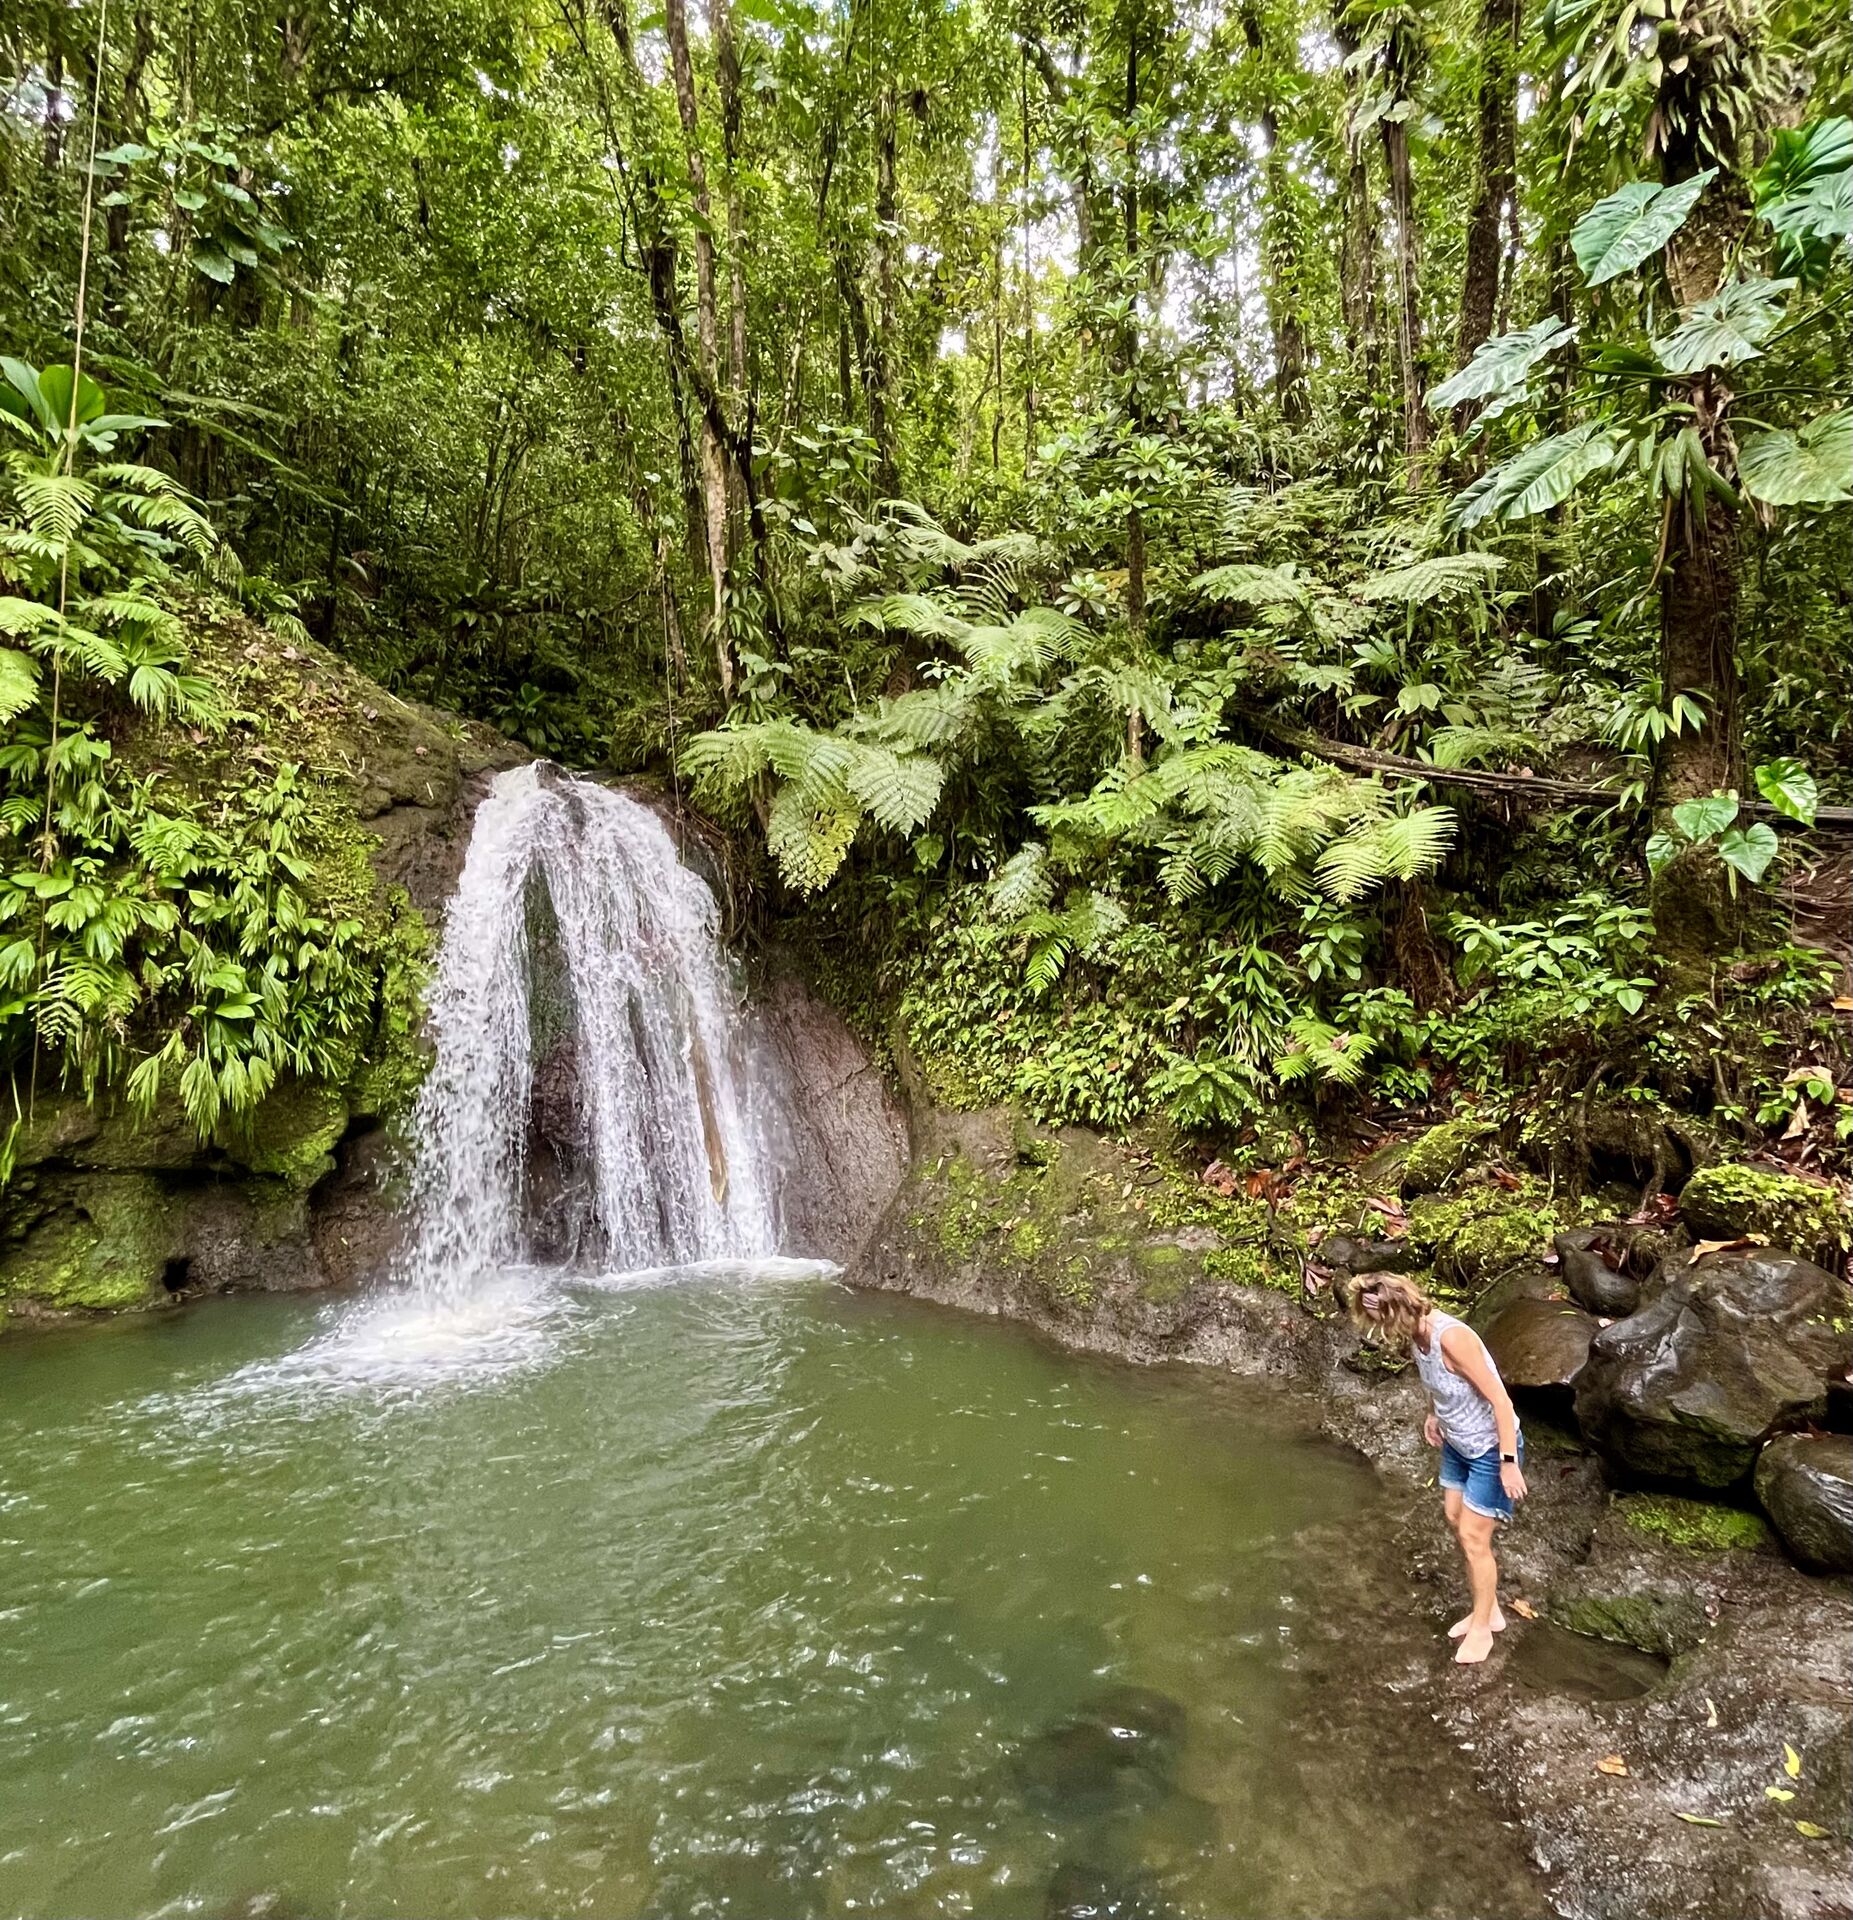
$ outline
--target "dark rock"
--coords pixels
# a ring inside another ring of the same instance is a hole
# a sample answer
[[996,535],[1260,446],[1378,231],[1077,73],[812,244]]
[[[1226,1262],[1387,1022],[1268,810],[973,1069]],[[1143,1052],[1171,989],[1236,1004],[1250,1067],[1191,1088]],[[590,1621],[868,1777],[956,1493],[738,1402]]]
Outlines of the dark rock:
[[772,1057],[778,1079],[790,1092],[772,1119],[778,1131],[780,1247],[790,1254],[848,1262],[867,1239],[901,1183],[908,1165],[909,1132],[905,1115],[886,1079],[839,1015],[786,966],[778,966],[754,983],[755,1041]]
[[1592,1339],[1599,1329],[1596,1320],[1569,1302],[1520,1297],[1506,1307],[1483,1337],[1507,1387],[1520,1390],[1570,1388],[1587,1360]]
[[1310,1256],[1320,1265],[1341,1273],[1387,1272],[1405,1274],[1421,1271],[1425,1263],[1417,1250],[1404,1241],[1335,1234],[1321,1240]]
[[1599,1639],[1554,1625],[1547,1620],[1529,1624],[1518,1638],[1508,1669],[1520,1684],[1538,1692],[1560,1694],[1586,1701],[1626,1700],[1648,1694],[1666,1678],[1670,1662],[1665,1657],[1613,1639]]
[[1146,1689],[1125,1687],[1109,1690],[1086,1701],[1074,1718],[1031,1739],[1020,1756],[1020,1772],[1031,1798],[1050,1810],[1085,1811],[1158,1798],[1169,1788],[1185,1723],[1184,1709],[1164,1696]]
[[1828,1376],[1848,1364],[1847,1288],[1830,1274],[1790,1254],[1759,1250],[1708,1255],[1685,1265],[1647,1307],[1597,1334],[1576,1385],[1576,1417],[1584,1433],[1624,1474],[1723,1488],[1746,1476],[1766,1438],[1825,1413]]
[[1796,1560],[1813,1571],[1832,1573],[1853,1573],[1853,1437],[1837,1434],[1814,1435],[1786,1434],[1771,1441],[1760,1453],[1754,1474],[1757,1495]]
[[1601,1230],[1585,1228],[1558,1234],[1553,1239],[1564,1287],[1578,1304],[1597,1317],[1622,1319],[1636,1312],[1643,1294],[1640,1281],[1619,1269],[1619,1264],[1607,1256],[1610,1244]]

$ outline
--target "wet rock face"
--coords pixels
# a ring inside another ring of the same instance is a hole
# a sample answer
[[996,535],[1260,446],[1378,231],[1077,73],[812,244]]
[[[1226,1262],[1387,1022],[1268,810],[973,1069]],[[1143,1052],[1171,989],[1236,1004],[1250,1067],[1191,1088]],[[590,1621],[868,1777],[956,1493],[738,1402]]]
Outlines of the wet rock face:
[[1572,1303],[1533,1298],[1514,1299],[1485,1331],[1484,1340],[1507,1387],[1520,1390],[1569,1389],[1587,1361],[1592,1339],[1599,1330],[1597,1321]]
[[1755,1470],[1756,1493],[1794,1557],[1804,1566],[1822,1573],[1853,1573],[1853,1436],[1788,1434],[1771,1441],[1761,1452]]
[[1596,1334],[1575,1389],[1575,1415],[1584,1433],[1623,1474],[1714,1488],[1729,1486],[1747,1476],[1764,1439],[1825,1414],[1828,1376],[1846,1368],[1849,1349],[1846,1286],[1827,1272],[1791,1254],[1761,1250],[1712,1255],[1682,1265],[1648,1307]]
[[778,1112],[770,1116],[777,1160],[781,1252],[847,1263],[865,1242],[902,1182],[908,1164],[909,1132],[905,1114],[884,1076],[840,1017],[791,971],[781,966],[754,983],[755,1039],[768,1055],[773,1083],[786,1089]]

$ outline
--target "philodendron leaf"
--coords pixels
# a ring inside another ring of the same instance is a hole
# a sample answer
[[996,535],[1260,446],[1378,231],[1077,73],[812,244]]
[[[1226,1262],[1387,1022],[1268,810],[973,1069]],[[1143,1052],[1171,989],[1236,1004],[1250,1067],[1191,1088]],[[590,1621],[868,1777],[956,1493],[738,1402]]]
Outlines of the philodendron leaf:
[[1696,797],[1676,805],[1672,811],[1674,823],[1687,839],[1694,842],[1710,840],[1732,826],[1739,813],[1739,801],[1736,793],[1714,793]]
[[1720,859],[1753,884],[1761,880],[1779,850],[1779,843],[1774,829],[1764,822],[1754,822],[1747,828],[1731,827],[1719,837],[1717,848]]
[[1738,447],[1738,475],[1744,490],[1754,499],[1768,506],[1827,505],[1853,501],[1853,413],[1843,407],[1811,422],[1797,431],[1778,429],[1745,436]]
[[1466,365],[1430,393],[1430,401],[1436,408],[1450,408],[1472,400],[1487,401],[1481,418],[1492,419],[1525,398],[1530,370],[1547,356],[1574,341],[1579,329],[1552,315],[1529,328],[1483,342]]
[[1783,756],[1758,765],[1754,773],[1756,785],[1764,800],[1779,812],[1805,825],[1813,825],[1818,803],[1818,789],[1815,781],[1804,765],[1793,757]]
[[1674,836],[1663,831],[1652,834],[1645,844],[1644,852],[1650,874],[1657,878],[1681,853],[1681,844]]
[[1447,512],[1453,525],[1466,530],[1490,519],[1518,521],[1562,503],[1584,478],[1611,467],[1622,443],[1599,423],[1587,422],[1566,432],[1535,443],[1477,480],[1455,497]]
[[1655,351],[1667,373],[1694,374],[1708,367],[1736,365],[1761,356],[1763,345],[1780,321],[1784,299],[1794,281],[1760,278],[1732,281],[1710,298],[1687,308],[1681,323],[1671,334],[1655,342]]
[[1778,252],[1784,263],[1821,266],[1831,260],[1833,247],[1853,233],[1853,121],[1839,115],[1803,127],[1777,132],[1769,158],[1753,179],[1757,212],[1783,243]]
[[1680,229],[1717,170],[1707,169],[1673,186],[1659,186],[1647,181],[1634,180],[1592,208],[1575,226],[1570,237],[1573,251],[1590,287],[1601,285],[1644,263]]

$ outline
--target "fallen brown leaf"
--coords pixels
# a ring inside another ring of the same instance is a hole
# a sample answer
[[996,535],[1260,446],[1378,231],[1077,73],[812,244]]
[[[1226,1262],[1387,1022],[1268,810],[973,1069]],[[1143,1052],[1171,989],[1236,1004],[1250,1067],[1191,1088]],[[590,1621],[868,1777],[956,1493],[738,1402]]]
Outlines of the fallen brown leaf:
[[1536,1610],[1528,1601],[1521,1597],[1515,1597],[1511,1603],[1512,1611],[1520,1617],[1527,1620],[1535,1620],[1537,1616]]
[[1622,1777],[1628,1776],[1629,1770],[1623,1757],[1619,1755],[1609,1755],[1601,1758],[1595,1763],[1597,1771],[1609,1776]]

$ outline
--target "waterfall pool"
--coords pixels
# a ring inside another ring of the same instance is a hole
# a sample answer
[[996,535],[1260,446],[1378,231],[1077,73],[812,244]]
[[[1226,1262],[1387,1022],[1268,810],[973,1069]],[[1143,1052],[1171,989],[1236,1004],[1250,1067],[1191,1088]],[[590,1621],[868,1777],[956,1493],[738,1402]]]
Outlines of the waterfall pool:
[[707,1916],[1204,1916],[1524,1915],[1545,1910],[1515,1838],[1474,1796],[1466,1764],[1430,1719],[1447,1652],[1389,1568],[1388,1499],[1358,1459],[1313,1437],[1291,1401],[1194,1370],[1144,1371],[1054,1352],[1019,1330],[845,1288],[794,1262],[586,1283],[515,1273],[474,1302],[235,1300],[0,1347],[0,1781],[0,1912],[35,1916]]

